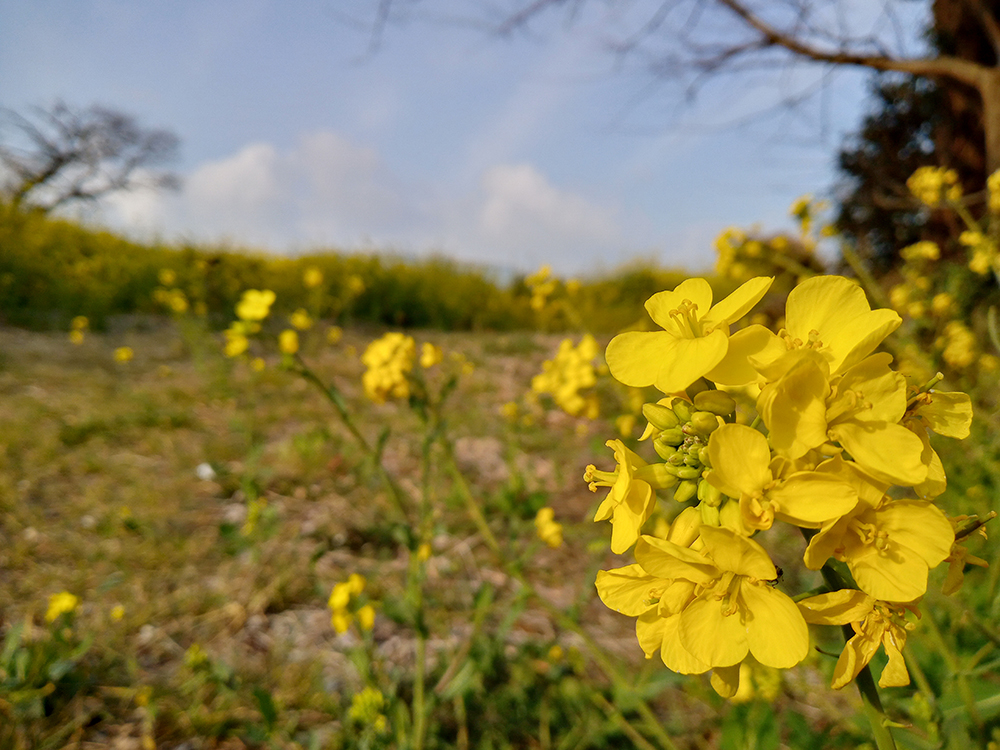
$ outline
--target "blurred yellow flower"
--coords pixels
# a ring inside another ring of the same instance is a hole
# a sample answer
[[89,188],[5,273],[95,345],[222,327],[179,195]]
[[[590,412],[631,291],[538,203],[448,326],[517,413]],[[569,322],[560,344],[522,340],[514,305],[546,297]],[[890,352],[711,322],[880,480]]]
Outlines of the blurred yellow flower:
[[958,320],[951,320],[945,327],[942,339],[943,347],[942,356],[946,363],[957,369],[964,369],[977,360],[977,344],[975,335],[965,324]]
[[268,317],[270,309],[276,298],[275,292],[268,290],[258,290],[251,289],[244,291],[236,307],[236,314],[239,319],[245,321],[261,321]]
[[537,512],[535,520],[535,524],[538,536],[544,542],[551,548],[558,548],[563,544],[562,525],[554,520],[554,510],[550,507],[543,507]]
[[177,278],[176,273],[173,269],[163,268],[158,273],[158,279],[160,284],[166,287],[174,286]]
[[989,193],[989,197],[988,208],[991,213],[1000,213],[1000,169],[992,174],[987,179],[987,189]]
[[376,614],[374,607],[370,604],[365,604],[357,610],[355,614],[359,626],[362,631],[371,631],[374,625]]
[[327,332],[327,343],[333,345],[334,345],[340,342],[343,336],[343,330],[338,326],[331,326]]
[[303,331],[310,329],[313,324],[313,320],[307,311],[303,308],[299,308],[293,312],[289,318],[290,324],[296,329]]
[[900,252],[901,257],[906,261],[912,262],[922,260],[938,260],[940,257],[940,249],[936,243],[929,241],[921,241],[903,248]]
[[380,732],[387,730],[387,721],[382,712],[385,707],[385,698],[377,688],[369,686],[353,696],[348,715],[353,722],[367,727],[371,727]]
[[413,338],[397,332],[391,332],[370,343],[361,358],[367,369],[361,378],[366,395],[377,403],[384,403],[387,398],[407,398],[410,392],[409,375],[413,368],[416,348]]
[[303,282],[304,286],[311,289],[317,287],[323,283],[323,273],[317,266],[308,266],[303,273]]
[[346,281],[346,289],[350,296],[356,297],[361,295],[365,291],[366,287],[363,279],[358,274],[351,274]]
[[557,405],[570,415],[577,416],[584,414],[589,418],[596,418],[599,407],[595,393],[583,395],[579,391],[596,386],[596,374],[593,361],[598,356],[598,346],[596,340],[588,334],[583,337],[578,345],[574,346],[572,340],[567,338],[562,341],[554,359],[543,362],[543,371],[532,378],[531,387],[533,392],[540,394],[551,394]]
[[85,316],[77,316],[72,319],[71,324],[71,329],[81,331],[87,330],[89,326],[89,319]]
[[958,183],[958,176],[955,170],[937,167],[925,166],[917,169],[908,179],[906,183],[911,193],[920,201],[929,207],[935,207],[945,201],[955,202],[961,199],[962,195],[961,187]]
[[251,369],[255,372],[259,372],[263,371],[266,367],[266,363],[264,359],[260,357],[256,357],[250,361],[250,365]]
[[83,330],[72,330],[68,335],[70,342],[76,345],[81,344],[84,340],[85,336]]
[[292,329],[285,329],[279,335],[279,348],[281,352],[287,355],[293,355],[299,350],[299,340],[298,333]]
[[53,622],[63,614],[71,613],[77,608],[80,602],[79,598],[67,591],[63,591],[49,596],[48,601],[48,606],[45,618],[47,622]]
[[428,369],[440,363],[443,358],[443,353],[441,348],[428,342],[424,342],[421,347],[420,364],[423,369]]
[[131,347],[125,346],[115,348],[113,355],[116,362],[123,363],[129,362],[134,358],[134,353]]
[[119,604],[111,608],[110,615],[111,619],[117,622],[122,620],[124,616],[125,612],[123,605]]

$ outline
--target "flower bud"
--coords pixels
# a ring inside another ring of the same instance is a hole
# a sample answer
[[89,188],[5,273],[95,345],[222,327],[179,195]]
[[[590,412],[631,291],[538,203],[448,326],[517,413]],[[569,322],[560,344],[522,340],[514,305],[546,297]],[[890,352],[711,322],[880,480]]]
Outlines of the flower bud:
[[730,395],[722,391],[716,390],[706,390],[695,395],[694,399],[694,403],[697,409],[701,411],[707,411],[719,416],[725,417],[733,414],[736,408],[736,403]]
[[723,496],[721,491],[703,478],[698,487],[698,499],[704,503],[711,506],[716,507],[720,505]]
[[716,527],[720,526],[720,515],[719,508],[717,507],[710,506],[704,503],[702,503],[698,506],[703,524]]
[[691,404],[686,401],[678,399],[673,402],[672,409],[681,423],[689,422],[691,417],[692,411]]
[[683,480],[692,480],[700,478],[703,471],[702,467],[683,466],[677,469],[677,476]]
[[685,436],[680,427],[674,427],[669,429],[665,429],[657,439],[668,445],[677,446],[681,445],[684,441]]
[[691,418],[691,425],[697,434],[706,439],[719,427],[719,418],[713,413],[706,411],[696,411]]
[[686,480],[681,482],[674,490],[674,499],[678,502],[684,503],[694,499],[697,493],[697,481]]
[[667,540],[683,547],[689,547],[698,536],[698,532],[702,522],[701,515],[696,507],[687,507],[676,517],[670,527]]
[[653,441],[654,449],[661,459],[667,461],[677,452],[677,448],[664,442],[658,438]]
[[649,423],[659,430],[664,430],[679,426],[680,421],[674,411],[667,407],[656,403],[648,403],[643,405],[642,409],[642,413]]

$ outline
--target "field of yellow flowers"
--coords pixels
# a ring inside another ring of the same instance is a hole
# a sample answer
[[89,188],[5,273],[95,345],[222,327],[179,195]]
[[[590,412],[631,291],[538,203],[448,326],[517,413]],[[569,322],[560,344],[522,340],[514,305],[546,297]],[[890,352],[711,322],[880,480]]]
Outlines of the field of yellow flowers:
[[[651,271],[608,281],[559,280],[545,267],[507,290],[453,270],[469,290],[486,283],[496,310],[524,316],[519,330],[403,329],[364,307],[408,284],[346,258],[275,263],[277,285],[248,260],[182,263],[167,251],[131,255],[146,302],[109,301],[92,268],[76,280],[78,306],[55,313],[56,332],[0,327],[0,748],[662,748],[997,748],[1000,737],[1000,557],[992,540],[1000,482],[996,309],[986,291],[999,256],[989,227],[965,216],[969,261],[947,261],[932,242],[905,248],[898,279],[878,283],[848,247],[841,249],[858,282],[830,272],[813,251],[822,234],[813,202],[793,206],[801,231],[792,238],[728,230],[718,239],[719,277],[682,279]],[[916,175],[911,190],[925,204],[964,210],[944,173]],[[8,237],[78,232],[72,226],[23,215],[2,226]],[[71,282],[26,267],[14,252],[0,294],[15,295],[17,273],[48,289]],[[417,310],[434,265],[407,270],[413,283],[397,310]],[[477,328],[454,302],[455,328]]]

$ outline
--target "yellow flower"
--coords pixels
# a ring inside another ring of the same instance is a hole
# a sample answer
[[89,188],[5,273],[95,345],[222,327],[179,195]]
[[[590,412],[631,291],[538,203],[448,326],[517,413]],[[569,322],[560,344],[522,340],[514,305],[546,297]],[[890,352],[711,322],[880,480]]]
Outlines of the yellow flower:
[[407,398],[410,392],[408,375],[413,369],[415,353],[415,341],[410,337],[398,332],[391,332],[370,343],[362,357],[362,362],[366,365],[367,369],[362,378],[362,383],[367,396],[377,403],[384,403],[387,398]]
[[89,325],[89,319],[85,316],[75,316],[71,322],[71,328],[75,331],[83,331],[88,329]]
[[343,330],[338,326],[331,326],[327,333],[327,342],[333,346],[341,341],[343,334]]
[[543,362],[543,371],[532,379],[531,387],[534,392],[540,394],[551,394],[557,405],[573,417],[583,414],[590,418],[596,418],[599,407],[595,394],[581,394],[579,391],[594,387],[596,383],[596,373],[593,362],[598,353],[597,341],[588,333],[581,340],[578,346],[574,346],[572,340],[567,338],[562,341],[554,359]]
[[78,345],[82,343],[85,337],[83,330],[72,330],[69,334],[69,341],[75,345]]
[[173,286],[176,281],[176,273],[171,269],[165,269],[160,270],[158,273],[158,279],[160,284],[167,287]]
[[303,282],[304,286],[311,289],[317,287],[323,283],[323,273],[317,266],[308,266],[303,273]]
[[66,591],[65,591],[48,596],[48,606],[45,618],[47,622],[53,622],[63,614],[72,613],[78,606],[80,601],[78,597]]
[[810,541],[803,557],[807,568],[818,571],[830,556],[846,563],[861,590],[878,600],[897,602],[909,602],[921,597],[926,591],[928,571],[947,559],[954,541],[954,532],[950,523],[941,511],[929,502],[914,500],[891,500],[887,497],[877,504],[871,504],[862,493],[862,501],[850,512],[841,518],[828,522]]
[[111,619],[117,622],[122,620],[126,611],[122,605],[118,604],[113,607],[110,612]]
[[251,360],[250,365],[251,369],[255,372],[259,372],[263,371],[266,367],[266,361],[260,357],[256,357]]
[[290,324],[296,329],[304,331],[309,329],[313,326],[313,321],[307,310],[300,308],[293,312],[289,319]]
[[376,615],[374,607],[370,604],[365,604],[357,610],[356,615],[360,629],[366,632],[373,629]]
[[616,570],[598,572],[597,585],[599,594],[607,607],[637,618],[637,637],[648,658],[658,650],[665,665],[676,672],[690,674],[716,670],[712,686],[731,695],[737,690],[739,665],[749,653],[763,665],[785,669],[798,663],[807,655],[809,642],[807,626],[793,600],[772,586],[778,573],[762,546],[725,528],[702,526],[700,532],[704,548],[699,552],[656,537],[642,536],[635,547],[636,564]]
[[945,201],[955,202],[961,199],[962,193],[958,180],[958,176],[956,170],[925,166],[917,169],[908,179],[906,184],[912,194],[919,200],[927,206],[934,207]]
[[360,296],[365,291],[366,287],[363,279],[358,274],[351,274],[346,281],[346,290],[349,296],[354,297]]
[[656,502],[650,483],[634,476],[638,471],[647,466],[646,462],[628,448],[619,440],[608,440],[606,446],[613,449],[618,466],[614,472],[599,471],[592,465],[587,467],[584,479],[592,492],[596,492],[598,487],[603,486],[612,488],[595,513],[594,522],[612,519],[611,549],[616,554],[623,554],[638,538],[641,527],[650,516]]
[[224,346],[224,353],[226,357],[236,357],[246,352],[249,346],[249,340],[243,331],[234,327],[231,327],[223,332],[226,342]]
[[544,507],[536,513],[535,524],[539,538],[551,548],[557,548],[561,546],[563,541],[562,532],[562,525],[554,520],[554,510],[550,507]]
[[133,350],[127,346],[123,346],[115,349],[113,355],[116,362],[123,363],[130,362],[134,356]]
[[906,386],[904,376],[888,368],[892,357],[887,354],[872,355],[836,378],[831,378],[826,360],[811,350],[790,352],[763,370],[769,379],[774,378],[761,392],[757,405],[758,411],[770,432],[770,444],[779,455],[794,460],[832,440],[838,441],[861,466],[881,479],[905,486],[912,486],[926,479],[927,465],[922,461],[923,446],[915,435],[899,423],[906,411]]
[[261,321],[268,317],[271,306],[277,297],[272,290],[260,290],[249,289],[244,292],[236,307],[236,314],[239,319],[245,321]]
[[292,329],[285,329],[279,335],[279,348],[281,352],[287,355],[293,355],[299,350],[299,342],[298,333]]
[[712,433],[708,447],[712,468],[707,481],[728,496],[738,498],[744,522],[752,529],[769,529],[775,519],[801,527],[819,528],[823,522],[842,516],[858,503],[857,493],[847,481],[830,472],[820,471],[799,471],[777,477],[772,470],[771,452],[766,439],[760,432],[745,425],[725,424]]
[[424,342],[421,349],[420,362],[421,368],[428,369],[440,363],[443,358],[443,353],[440,347],[434,345],[428,342]]
[[943,338],[944,348],[942,356],[946,363],[958,369],[963,369],[971,365],[977,358],[975,335],[965,324],[957,320],[952,320],[945,326]]
[[938,317],[947,317],[955,313],[956,306],[954,298],[946,292],[940,292],[933,297],[931,303],[931,310],[934,315]]
[[902,654],[907,632],[913,627],[905,621],[905,609],[876,599],[861,591],[849,588],[811,597],[798,603],[807,623],[829,625],[851,624],[855,634],[846,644],[834,670],[832,688],[840,689],[852,681],[871,660],[881,644],[889,660],[879,679],[879,687],[895,687],[909,685],[909,677]]
[[382,733],[387,728],[386,719],[382,712],[385,707],[385,699],[381,692],[376,688],[369,686],[353,696],[348,715],[352,721],[367,727],[371,727]]
[[417,559],[422,562],[424,562],[430,559],[433,551],[431,545],[427,542],[420,544],[417,550]]
[[898,313],[888,310],[871,310],[864,292],[857,283],[840,276],[817,276],[806,280],[789,293],[786,305],[786,319],[783,337],[789,350],[804,348],[818,351],[828,363],[831,373],[836,374],[851,367],[873,352],[880,343],[902,323]]
[[929,241],[922,241],[906,247],[901,250],[900,254],[903,259],[910,262],[922,260],[938,260],[940,257],[940,249],[936,243]]
[[[644,304],[652,319],[664,330],[655,332],[626,332],[615,337],[607,348],[606,359],[612,375],[622,383],[635,387],[654,386],[665,393],[674,393],[684,390],[701,376],[730,385],[741,385],[745,383],[729,381],[725,360],[730,348],[729,326],[744,316],[764,295],[772,283],[773,278],[759,277],[746,282],[728,297],[712,306],[713,292],[707,281],[699,278],[685,280],[674,290],[655,294]],[[755,337],[760,333],[752,326],[737,333],[733,338]]]

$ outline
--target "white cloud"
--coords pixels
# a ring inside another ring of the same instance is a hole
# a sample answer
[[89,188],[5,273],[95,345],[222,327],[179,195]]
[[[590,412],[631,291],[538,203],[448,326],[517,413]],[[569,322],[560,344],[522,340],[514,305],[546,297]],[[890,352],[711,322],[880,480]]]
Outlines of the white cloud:
[[211,241],[223,240],[267,247],[277,252],[326,246],[342,248],[383,247],[415,252],[443,251],[465,260],[530,271],[545,261],[567,272],[586,270],[602,262],[614,266],[617,252],[630,244],[619,209],[553,184],[536,166],[526,163],[493,165],[460,195],[443,195],[432,185],[408,185],[394,175],[375,149],[352,142],[338,134],[324,131],[302,136],[293,148],[283,151],[267,143],[249,144],[230,157],[203,164],[187,176],[180,194],[168,195],[138,192],[121,195],[108,203],[107,221],[130,230]]

